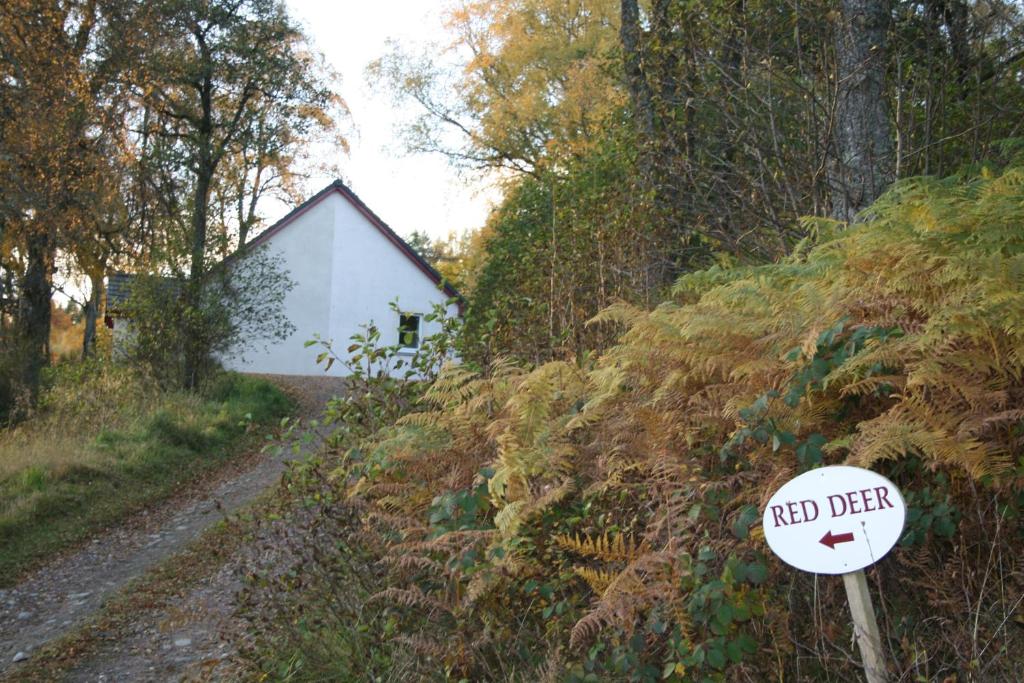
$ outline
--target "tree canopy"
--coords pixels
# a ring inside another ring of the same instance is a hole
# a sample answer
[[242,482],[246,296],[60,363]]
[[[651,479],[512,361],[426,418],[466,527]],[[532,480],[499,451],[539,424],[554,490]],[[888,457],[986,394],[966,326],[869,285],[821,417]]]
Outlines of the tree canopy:
[[[48,362],[49,310],[57,270],[83,274],[87,278],[85,353],[94,348],[104,278],[112,268],[186,278],[191,285],[182,292],[196,304],[211,259],[218,260],[244,244],[261,221],[260,201],[274,193],[295,198],[304,172],[311,169],[309,148],[321,140],[344,148],[337,123],[347,113],[334,88],[335,75],[307,45],[303,34],[278,0],[211,1],[185,0],[71,0],[49,3],[14,0],[0,8],[0,202],[3,350],[8,409],[23,391],[29,405],[36,399],[41,368]],[[197,365],[202,349],[184,349]]]
[[[516,322],[514,337],[488,331],[491,348],[527,358],[537,355],[519,345],[523,338],[544,339],[545,353],[574,355],[602,337],[584,327],[585,321],[617,298],[650,306],[681,273],[714,264],[753,263],[784,256],[807,233],[799,217],[832,215],[850,221],[895,179],[923,173],[950,173],[998,154],[1002,142],[1018,135],[1024,36],[1021,9],[1008,1],[976,5],[956,0],[793,3],[777,2],[579,1],[469,2],[448,12],[450,42],[442,60],[429,60],[395,49],[371,67],[389,83],[395,95],[419,109],[404,133],[411,150],[441,152],[470,172],[486,173],[504,188],[504,201],[491,216],[475,282],[488,284],[470,295],[468,324],[484,333],[488,317]],[[582,285],[596,270],[596,286]]]

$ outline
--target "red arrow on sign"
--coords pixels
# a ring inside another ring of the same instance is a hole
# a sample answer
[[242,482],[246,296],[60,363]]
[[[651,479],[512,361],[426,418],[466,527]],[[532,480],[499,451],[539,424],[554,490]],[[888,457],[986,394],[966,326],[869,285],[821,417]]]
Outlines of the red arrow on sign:
[[834,549],[837,544],[848,542],[852,542],[854,539],[854,535],[852,532],[837,534],[833,534],[830,530],[818,541],[822,544]]

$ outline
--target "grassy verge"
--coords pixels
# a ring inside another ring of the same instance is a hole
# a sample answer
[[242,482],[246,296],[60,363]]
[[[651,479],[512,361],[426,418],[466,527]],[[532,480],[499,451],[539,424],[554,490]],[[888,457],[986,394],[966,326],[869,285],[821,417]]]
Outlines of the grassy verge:
[[59,370],[41,413],[20,427],[0,434],[0,586],[10,585],[31,565],[81,540],[212,471],[253,444],[259,426],[268,424],[292,411],[292,402],[267,381],[231,374],[222,375],[200,394],[157,391],[121,369],[72,367]]

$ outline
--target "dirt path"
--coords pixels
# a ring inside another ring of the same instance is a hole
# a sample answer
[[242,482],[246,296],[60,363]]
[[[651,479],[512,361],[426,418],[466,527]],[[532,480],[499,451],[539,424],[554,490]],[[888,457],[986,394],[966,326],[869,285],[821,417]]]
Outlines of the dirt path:
[[4,607],[0,620],[0,674],[12,665],[19,652],[29,656],[42,645],[80,625],[100,608],[106,600],[135,578],[184,547],[212,525],[239,509],[277,481],[284,466],[279,458],[267,456],[258,459],[242,472],[225,473],[226,479],[210,490],[204,487],[185,499],[175,499],[150,511],[131,525],[106,532],[81,549],[58,559],[34,572],[17,586],[0,594]]
[[233,556],[212,573],[195,581],[185,591],[167,604],[141,612],[113,637],[108,639],[87,657],[82,657],[63,677],[63,681],[88,683],[123,681],[146,683],[188,680],[232,680],[233,650],[226,635],[237,627],[233,618],[235,594],[240,587],[237,570],[240,557]]
[[[268,454],[254,457],[221,471],[217,480],[207,482],[136,517],[126,525],[101,534],[84,547],[59,558],[33,572],[14,588],[0,592],[0,672],[17,678],[17,668],[42,646],[82,626],[111,598],[145,572],[181,551],[216,523],[243,508],[278,481],[288,455],[279,458]],[[168,680],[181,676],[187,667],[205,660],[218,661],[220,622],[228,617],[236,580],[227,565],[222,570],[199,581],[177,609],[142,615],[114,645],[104,648],[103,657],[93,657],[71,675],[70,680]],[[299,399],[302,415],[315,415],[324,398],[339,389],[337,382],[284,382]]]

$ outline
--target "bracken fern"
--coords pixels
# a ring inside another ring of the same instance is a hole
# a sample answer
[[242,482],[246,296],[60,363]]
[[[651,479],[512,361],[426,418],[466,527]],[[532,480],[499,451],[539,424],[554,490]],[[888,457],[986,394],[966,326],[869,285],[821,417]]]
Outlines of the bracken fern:
[[[481,374],[457,366],[444,369],[417,411],[364,447],[378,454],[356,468],[351,494],[365,496],[389,516],[379,540],[390,550],[393,587],[384,594],[410,613],[450,614],[446,638],[421,639],[450,670],[470,677],[527,679],[570,664],[567,653],[601,635],[673,677],[696,668],[719,676],[727,660],[751,677],[794,675],[799,652],[815,654],[818,670],[848,667],[848,657],[817,643],[844,641],[831,623],[812,630],[789,619],[795,600],[782,589],[810,581],[771,561],[765,583],[766,549],[756,513],[783,482],[808,466],[843,463],[881,470],[922,501],[941,489],[954,507],[978,510],[952,546],[946,525],[928,526],[945,508],[920,508],[928,545],[898,550],[878,567],[878,578],[905,612],[884,625],[903,639],[890,642],[900,672],[979,672],[980,636],[956,625],[970,619],[941,586],[951,573],[984,572],[995,552],[969,557],[980,532],[1000,551],[1000,596],[983,582],[965,582],[966,605],[1006,652],[1020,636],[1006,631],[1012,604],[1021,594],[1020,533],[1024,378],[1024,170],[1013,166],[968,177],[903,180],[870,209],[871,220],[849,227],[818,218],[804,222],[812,235],[780,264],[692,273],[679,279],[672,300],[649,312],[621,304],[602,312],[591,324],[622,325],[621,341],[590,366],[560,360],[527,371],[502,360]],[[814,590],[795,598],[816,609],[839,594]],[[923,626],[931,609],[944,613],[945,630]],[[1021,668],[1007,661],[992,676],[1010,675]],[[921,631],[906,630],[919,617]]]

